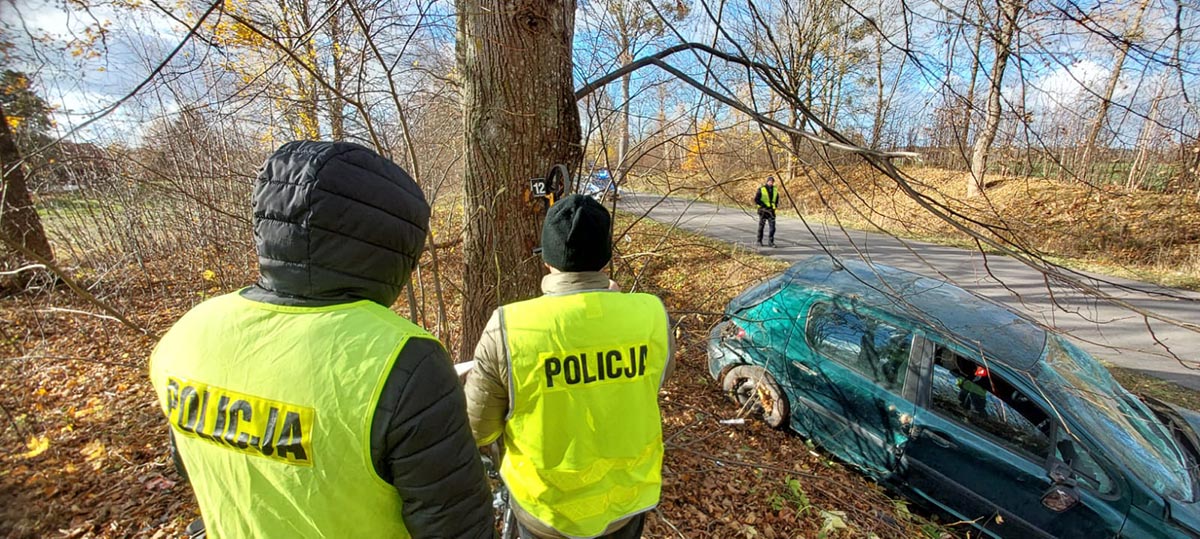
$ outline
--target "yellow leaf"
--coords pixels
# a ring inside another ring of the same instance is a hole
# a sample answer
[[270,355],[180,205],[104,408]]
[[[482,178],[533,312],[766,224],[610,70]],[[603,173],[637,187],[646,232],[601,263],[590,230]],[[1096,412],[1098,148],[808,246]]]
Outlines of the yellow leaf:
[[36,457],[46,451],[49,446],[49,439],[45,436],[31,436],[25,444],[28,450],[28,451],[20,455],[21,458],[27,459]]
[[87,401],[85,408],[74,410],[71,415],[76,419],[78,419],[99,413],[104,410],[104,406],[99,399],[93,397]]
[[213,281],[215,278],[215,271],[205,269],[202,274],[203,279],[207,281]]
[[85,457],[85,461],[91,463],[92,469],[97,470],[100,468],[103,460],[107,453],[106,448],[103,443],[98,440],[94,440],[78,451],[80,454]]

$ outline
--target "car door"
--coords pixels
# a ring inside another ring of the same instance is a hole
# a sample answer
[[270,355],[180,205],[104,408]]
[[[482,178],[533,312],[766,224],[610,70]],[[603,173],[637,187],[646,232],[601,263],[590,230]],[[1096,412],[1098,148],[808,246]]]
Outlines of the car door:
[[914,360],[929,364],[909,434],[900,459],[898,477],[907,488],[960,519],[974,522],[992,536],[1020,538],[1032,537],[1093,538],[1114,537],[1125,515],[1122,509],[1111,501],[1117,488],[1111,477],[1105,480],[1106,498],[1085,488],[1079,504],[1059,514],[1042,505],[1042,497],[1053,484],[1049,476],[1049,464],[1061,458],[1058,422],[1037,399],[1024,394],[996,368],[988,369],[980,358],[946,340],[928,339],[924,334],[916,338],[923,357]]
[[791,389],[793,422],[812,439],[840,458],[861,468],[872,476],[883,477],[895,470],[898,448],[906,442],[902,421],[910,417],[916,405],[906,394],[906,388],[914,395],[918,378],[909,374],[912,333],[870,310],[828,298],[815,298],[804,306],[787,344],[787,384]]

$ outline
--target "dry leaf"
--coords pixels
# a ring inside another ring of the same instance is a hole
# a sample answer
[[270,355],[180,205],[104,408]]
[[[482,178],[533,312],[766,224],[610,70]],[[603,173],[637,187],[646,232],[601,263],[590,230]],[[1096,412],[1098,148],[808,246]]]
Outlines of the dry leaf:
[[21,454],[20,457],[26,459],[37,457],[46,451],[49,446],[49,439],[45,436],[31,436],[25,445],[26,445],[27,451]]

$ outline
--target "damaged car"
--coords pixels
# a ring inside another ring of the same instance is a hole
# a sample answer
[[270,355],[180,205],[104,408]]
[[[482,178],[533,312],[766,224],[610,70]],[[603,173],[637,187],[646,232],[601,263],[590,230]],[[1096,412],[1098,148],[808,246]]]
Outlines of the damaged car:
[[946,282],[881,265],[815,256],[749,289],[731,301],[708,341],[709,371],[745,415],[755,414],[776,428],[790,428],[846,462],[911,499],[975,526],[985,536],[1011,538],[1200,538],[1200,506],[1196,504],[1199,414],[1155,401],[1144,402],[1121,387],[1098,361],[1061,335],[1012,310]]

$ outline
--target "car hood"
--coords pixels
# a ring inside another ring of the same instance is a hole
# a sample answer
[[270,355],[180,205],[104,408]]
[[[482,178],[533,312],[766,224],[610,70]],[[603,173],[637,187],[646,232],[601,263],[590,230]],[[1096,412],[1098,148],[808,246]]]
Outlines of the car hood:
[[1193,411],[1152,397],[1142,396],[1141,398],[1170,428],[1176,439],[1183,443],[1190,452],[1194,460],[1200,463],[1200,412]]
[[1183,502],[1176,500],[1168,499],[1169,516],[1172,523],[1187,530],[1195,535],[1200,535],[1200,504]]
[[727,306],[726,311],[726,315],[733,315],[761,303],[765,300],[781,290],[784,285],[784,275],[781,274],[768,279],[748,289],[731,300]]
[[1182,420],[1184,424],[1179,426],[1184,428],[1182,434],[1186,436],[1194,449],[1200,451],[1200,420],[1200,413],[1173,405],[1168,405]]

